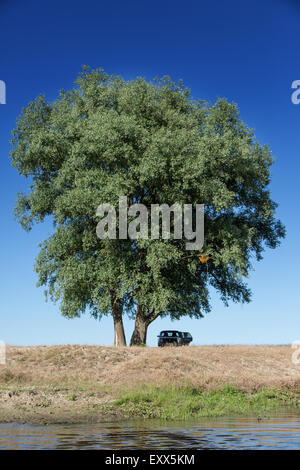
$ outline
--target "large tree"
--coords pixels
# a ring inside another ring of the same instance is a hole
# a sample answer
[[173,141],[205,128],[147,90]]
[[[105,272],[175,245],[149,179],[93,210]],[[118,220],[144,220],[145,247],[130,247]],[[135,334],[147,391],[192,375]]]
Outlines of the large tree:
[[[274,215],[276,204],[271,200],[268,188],[272,160],[270,150],[256,142],[252,131],[241,120],[236,106],[221,99],[214,105],[190,99],[189,91],[181,83],[175,84],[168,78],[148,83],[142,78],[127,82],[116,76],[109,76],[101,70],[90,71],[86,67],[76,82],[76,87],[69,92],[61,92],[55,103],[49,103],[41,96],[24,109],[13,133],[12,159],[20,174],[29,177],[31,182],[28,194],[19,194],[16,210],[17,216],[25,229],[29,230],[34,222],[43,221],[46,216],[52,216],[54,224],[53,236],[43,242],[36,264],[40,285],[47,285],[51,299],[60,301],[62,313],[71,318],[89,310],[95,317],[112,312],[115,328],[115,344],[126,344],[121,313],[135,314],[135,327],[130,344],[145,343],[148,325],[159,316],[170,315],[172,319],[187,315],[199,318],[209,309],[209,286],[218,290],[223,301],[248,302],[251,295],[245,281],[251,268],[253,255],[260,261],[265,246],[275,249],[284,233],[284,228]],[[111,203],[117,208],[120,195],[128,196],[128,205],[141,202],[150,209],[151,204],[205,204],[205,242],[203,250],[210,257],[206,264],[201,264],[199,250],[186,251],[185,240],[166,239],[131,239],[100,240],[96,235],[96,209],[100,204]]]

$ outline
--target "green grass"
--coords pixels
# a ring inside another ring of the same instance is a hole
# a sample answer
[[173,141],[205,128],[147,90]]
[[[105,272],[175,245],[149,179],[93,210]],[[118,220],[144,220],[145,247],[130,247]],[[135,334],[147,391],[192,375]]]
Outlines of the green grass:
[[204,390],[200,388],[195,388],[191,386],[177,387],[146,387],[133,391],[129,391],[121,395],[112,405],[121,412],[131,417],[135,416],[151,418],[170,419],[186,419],[194,417],[213,417],[229,415],[240,415],[245,414],[261,416],[272,412],[276,412],[287,408],[291,408],[300,410],[300,394],[275,389],[261,390],[253,393],[240,391],[230,385],[226,385],[222,390]]
[[77,395],[75,394],[71,394],[67,396],[67,400],[72,401],[76,401],[77,399]]
[[34,409],[40,411],[51,410],[51,415],[48,419],[59,416],[65,406],[65,399],[74,403],[74,417],[80,411],[90,415],[94,418],[98,412],[100,420],[104,416],[118,419],[137,418],[150,418],[166,420],[186,420],[191,418],[248,415],[250,416],[265,417],[287,410],[300,413],[300,389],[263,389],[253,392],[240,390],[229,384],[221,389],[210,390],[186,384],[181,386],[149,386],[145,385],[127,388],[123,386],[116,387],[97,384],[80,382],[71,386],[70,383],[64,385],[30,386],[15,384],[0,384],[0,391],[7,393],[14,401],[14,406],[24,412],[29,410],[21,406],[28,395],[34,395],[36,401]]
[[45,408],[50,406],[51,404],[51,402],[45,401],[41,401],[43,402],[36,403],[35,406],[38,407]]

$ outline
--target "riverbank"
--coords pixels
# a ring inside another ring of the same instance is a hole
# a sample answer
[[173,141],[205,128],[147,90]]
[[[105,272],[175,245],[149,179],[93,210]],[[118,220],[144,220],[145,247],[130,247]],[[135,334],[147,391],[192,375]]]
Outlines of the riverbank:
[[73,346],[7,347],[7,364],[0,367],[0,422],[17,422],[37,424],[99,422],[105,420],[116,420],[133,417],[169,419],[186,419],[199,416],[217,416],[246,414],[261,417],[289,408],[300,412],[300,366],[294,365],[291,359],[293,350],[288,346],[199,346],[179,348],[117,348],[98,346]]

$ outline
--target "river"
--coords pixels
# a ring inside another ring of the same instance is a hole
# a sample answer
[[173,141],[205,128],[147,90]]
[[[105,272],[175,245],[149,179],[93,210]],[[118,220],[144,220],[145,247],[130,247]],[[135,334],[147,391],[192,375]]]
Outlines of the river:
[[123,449],[165,449],[169,448],[194,449],[300,449],[300,415],[287,414],[261,419],[248,417],[201,419],[185,422],[132,421],[74,425],[63,424],[42,426],[14,424],[0,424],[0,449],[110,449],[114,450]]

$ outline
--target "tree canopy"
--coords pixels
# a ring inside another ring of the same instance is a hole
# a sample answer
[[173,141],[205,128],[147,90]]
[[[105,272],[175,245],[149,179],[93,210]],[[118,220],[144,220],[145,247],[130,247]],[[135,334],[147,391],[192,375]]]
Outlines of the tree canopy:
[[[126,312],[135,317],[135,328],[130,344],[146,343],[147,326],[158,316],[170,315],[174,320],[185,314],[198,318],[210,310],[209,287],[215,287],[223,301],[249,302],[251,294],[246,283],[254,259],[261,260],[265,247],[276,248],[284,234],[284,226],[275,217],[276,204],[272,200],[268,189],[272,159],[270,149],[256,142],[253,132],[242,122],[236,105],[221,99],[214,104],[192,100],[188,89],[167,77],[149,82],[141,78],[125,82],[121,77],[107,74],[101,69],[91,71],[85,67],[71,91],[61,91],[57,100],[50,103],[41,95],[23,110],[13,133],[11,159],[18,172],[31,180],[28,194],[19,194],[15,211],[18,219],[26,230],[51,215],[53,222],[53,234],[42,243],[35,267],[39,277],[39,285],[46,285],[51,299],[60,302],[61,313],[70,318],[89,312],[96,317],[106,314],[113,314],[116,344],[126,344],[121,314]],[[208,257],[207,263],[201,263],[198,251],[186,251],[184,240],[166,239],[100,239],[96,236],[97,208],[100,204],[111,203],[117,208],[120,195],[128,196],[128,204],[141,203],[150,208],[151,204],[205,204],[205,237],[203,251]]]

